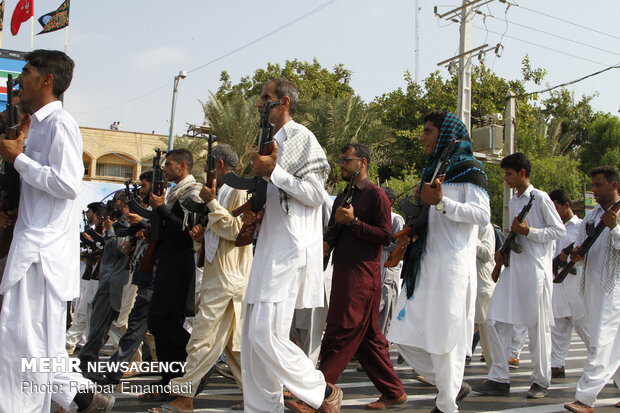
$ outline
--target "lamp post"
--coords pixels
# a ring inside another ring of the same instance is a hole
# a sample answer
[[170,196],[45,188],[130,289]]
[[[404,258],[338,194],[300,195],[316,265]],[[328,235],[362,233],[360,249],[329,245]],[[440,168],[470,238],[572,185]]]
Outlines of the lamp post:
[[174,139],[173,131],[175,114],[177,93],[179,80],[187,77],[187,72],[183,69],[174,79],[173,93],[172,102],[171,116],[170,121],[170,126],[168,142],[168,152],[173,149]]

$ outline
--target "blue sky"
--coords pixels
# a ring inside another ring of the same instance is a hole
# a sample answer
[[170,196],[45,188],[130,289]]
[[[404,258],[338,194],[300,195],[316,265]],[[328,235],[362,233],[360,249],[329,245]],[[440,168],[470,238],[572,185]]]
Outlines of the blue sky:
[[[351,85],[365,101],[404,85],[403,72],[415,70],[414,43],[414,0],[293,0],[249,1],[181,0],[174,2],[137,0],[75,1],[71,5],[68,53],[76,62],[74,80],[66,96],[66,107],[82,126],[106,128],[114,121],[120,121],[124,130],[168,134],[173,78],[181,70],[193,71],[180,82],[174,133],[181,134],[188,123],[203,123],[203,113],[199,101],[205,101],[218,88],[220,72],[227,69],[233,81],[271,63],[282,63],[287,59],[312,60],[315,56],[325,68],[341,63],[353,72]],[[479,9],[489,17],[475,16],[472,46],[501,43],[505,46],[501,59],[489,53],[485,61],[498,74],[509,79],[520,79],[521,60],[528,53],[533,66],[547,69],[546,85],[554,85],[572,80],[620,62],[620,31],[615,20],[620,13],[620,1],[603,0],[586,3],[574,0],[517,0],[510,8],[497,0]],[[433,13],[434,5],[444,12],[461,4],[459,0],[433,2],[420,0],[420,80],[438,68],[444,76],[448,75],[446,68],[436,64],[458,52],[458,24],[439,20]],[[599,93],[593,102],[594,109],[618,114],[620,68],[604,74],[568,87],[578,95]],[[25,23],[15,38],[9,32],[9,21],[18,0],[6,0],[2,48],[26,51],[30,49],[30,23]],[[34,37],[34,48],[64,49],[65,32],[58,32]],[[201,67],[321,6],[326,7],[226,57]],[[59,7],[63,0],[34,0],[36,18]],[[548,17],[544,13],[596,30],[603,34]],[[529,91],[540,90],[540,86],[527,84]],[[35,33],[41,30],[35,21]],[[568,39],[554,37],[541,31]]]

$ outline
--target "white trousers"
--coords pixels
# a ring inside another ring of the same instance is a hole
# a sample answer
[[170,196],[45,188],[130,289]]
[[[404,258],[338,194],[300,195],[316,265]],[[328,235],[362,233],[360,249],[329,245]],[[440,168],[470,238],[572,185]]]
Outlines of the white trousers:
[[[551,338],[550,329],[544,311],[539,311],[539,318],[536,324],[532,327],[527,329],[529,337],[529,347],[533,369],[531,378],[532,382],[546,388],[549,386],[551,375],[550,358],[551,348]],[[491,352],[493,362],[489,371],[488,379],[490,380],[502,383],[510,383],[510,377],[508,361],[511,354],[511,347],[514,325],[512,324],[488,320],[489,345]]]
[[551,368],[560,368],[565,366],[565,361],[569,351],[569,349],[573,327],[586,346],[586,348],[589,348],[589,336],[585,322],[585,316],[576,321],[571,317],[554,318],[554,326],[551,326],[551,337],[552,341],[551,352]]
[[463,379],[465,363],[465,357],[470,344],[465,343],[465,340],[460,340],[457,344],[450,352],[440,355],[430,353],[420,348],[399,344],[393,344],[405,360],[415,371],[437,387],[438,391],[436,406],[439,410],[445,413],[454,413],[458,412],[458,407],[456,403],[456,398],[461,387]]
[[615,340],[604,346],[600,347],[590,347],[588,351],[586,363],[584,367],[583,374],[577,385],[576,395],[576,399],[589,406],[594,406],[598,395],[602,389],[612,377],[616,381],[617,385],[620,384],[620,328],[617,334]]
[[71,327],[67,330],[66,337],[66,348],[73,351],[83,337],[86,342],[90,322],[90,318],[92,314],[92,302],[98,286],[98,280],[87,280],[81,292],[81,296],[78,302],[73,318]]
[[511,352],[510,356],[515,359],[519,359],[521,351],[524,346],[527,332],[527,327],[520,325],[514,325],[513,329],[513,333],[510,350]]
[[0,413],[16,412],[23,413],[38,413],[50,411],[51,398],[68,411],[78,389],[92,386],[91,382],[83,378],[80,373],[59,372],[45,373],[26,368],[22,369],[22,358],[33,360],[50,357],[67,361],[68,357],[65,345],[66,302],[59,300],[44,278],[40,264],[33,264],[22,279],[5,294],[0,321],[0,388]]
[[284,413],[283,396],[283,385],[296,396],[315,408],[319,408],[324,398],[326,383],[322,372],[314,367],[313,363],[298,346],[293,343],[289,337],[296,299],[295,295],[280,303],[270,303],[258,302],[251,304],[245,304],[241,348],[242,377],[245,412],[256,413]]
[[290,336],[299,345],[315,366],[318,365],[321,343],[326,324],[327,311],[327,307],[319,307],[315,308],[295,309]]

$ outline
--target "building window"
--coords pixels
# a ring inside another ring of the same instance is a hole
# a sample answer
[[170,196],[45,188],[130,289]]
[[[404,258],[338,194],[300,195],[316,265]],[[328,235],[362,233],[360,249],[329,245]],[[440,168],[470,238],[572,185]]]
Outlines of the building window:
[[134,174],[133,171],[133,167],[130,165],[106,164],[97,164],[97,175],[101,176],[105,176],[127,178],[133,178]]
[[89,175],[90,169],[90,162],[84,162],[84,175],[87,176]]

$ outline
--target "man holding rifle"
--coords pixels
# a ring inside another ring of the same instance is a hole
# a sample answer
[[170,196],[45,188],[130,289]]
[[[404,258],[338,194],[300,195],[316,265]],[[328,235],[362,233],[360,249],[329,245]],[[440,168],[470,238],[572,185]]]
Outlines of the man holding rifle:
[[[438,394],[433,412],[453,413],[458,411],[457,401],[465,397],[471,389],[463,380],[465,357],[470,350],[473,337],[477,273],[476,268],[476,250],[479,225],[486,225],[490,219],[489,197],[486,190],[486,177],[479,162],[474,159],[470,139],[465,125],[452,113],[434,110],[424,117],[425,125],[420,139],[428,158],[428,163],[422,174],[422,182],[419,197],[428,207],[427,230],[410,237],[406,235],[397,240],[397,246],[409,246],[405,253],[402,274],[405,284],[398,298],[387,339],[394,343],[406,362],[429,381],[437,386]],[[449,162],[443,182],[434,174],[436,170],[443,169],[444,159]]]
[[[114,397],[97,393],[89,387],[93,384],[68,368],[56,368],[43,371],[23,371],[22,358],[38,363],[42,359],[57,359],[65,366],[69,366],[65,343],[66,302],[79,295],[79,207],[76,201],[83,176],[82,141],[78,125],[71,115],[64,111],[59,98],[69,86],[72,79],[74,63],[65,53],[49,50],[36,50],[25,55],[26,63],[20,76],[21,101],[30,105],[34,112],[28,132],[28,147],[23,150],[24,132],[14,140],[1,140],[0,145],[0,157],[12,163],[21,176],[21,194],[13,238],[0,291],[4,295],[3,310],[0,316],[0,399],[3,411],[20,412],[50,412],[51,397],[67,411],[74,401],[81,412],[110,412],[114,403]],[[6,215],[1,215],[0,227],[8,224]],[[51,388],[58,390],[52,394]]]
[[[588,213],[580,225],[571,260],[584,262],[584,280],[583,293],[586,315],[586,324],[589,328],[590,338],[587,359],[582,376],[577,385],[576,400],[564,406],[567,410],[578,413],[594,413],[594,406],[598,394],[613,376],[617,386],[620,382],[620,317],[620,226],[618,225],[619,177],[618,171],[610,166],[599,166],[590,172],[593,192],[598,205]],[[605,227],[586,254],[581,248],[592,232],[591,228],[603,223]]]
[[[553,241],[566,236],[566,230],[549,196],[544,192],[534,188],[529,181],[531,165],[528,157],[522,153],[514,153],[502,159],[501,166],[504,170],[504,180],[508,186],[517,190],[509,204],[510,216],[515,217],[512,224],[512,231],[516,234],[515,242],[523,248],[520,254],[508,249],[509,257],[502,256],[501,249],[495,253],[496,266],[504,265],[488,309],[487,322],[492,363],[487,380],[473,388],[478,392],[490,395],[509,395],[510,387],[509,360],[514,325],[523,325],[527,327],[530,342],[529,346],[533,365],[532,384],[527,394],[527,398],[541,398],[547,396],[551,375],[550,363],[551,343],[550,326],[553,316],[551,309]],[[530,208],[525,219],[520,221],[519,216],[529,204]]]
[[[327,195],[323,187],[330,169],[325,154],[312,132],[293,120],[298,100],[298,92],[292,83],[284,79],[276,79],[266,83],[257,104],[258,110],[262,112],[267,102],[281,102],[269,113],[276,143],[270,155],[253,154],[253,172],[269,181],[264,212],[245,300],[241,356],[245,412],[282,412],[284,408],[282,391],[284,385],[296,396],[322,412],[339,412],[342,397],[342,391],[331,384],[327,385],[322,373],[315,369],[314,363],[289,338],[291,322],[295,308],[312,308],[323,306],[322,234],[323,230],[321,207]],[[251,221],[257,215],[250,210],[244,214],[244,221]]]

